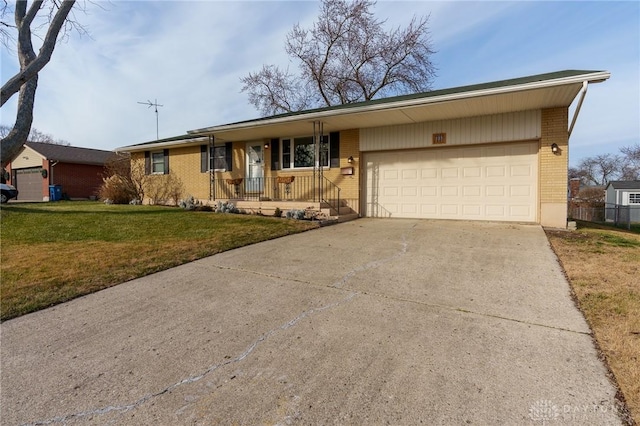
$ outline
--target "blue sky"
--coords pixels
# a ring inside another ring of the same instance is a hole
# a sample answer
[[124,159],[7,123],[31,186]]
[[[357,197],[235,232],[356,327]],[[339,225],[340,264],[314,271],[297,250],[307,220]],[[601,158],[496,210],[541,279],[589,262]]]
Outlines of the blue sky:
[[[34,127],[77,146],[108,149],[156,139],[156,118],[153,110],[136,102],[159,100],[159,138],[182,135],[188,130],[256,118],[260,116],[241,91],[240,78],[260,69],[263,64],[290,65],[284,50],[285,35],[296,22],[309,28],[317,16],[319,4],[313,1],[255,1],[251,2],[191,1],[87,2],[86,14],[77,13],[77,17],[88,29],[91,37],[74,35],[56,48],[51,62],[41,73],[36,102]],[[613,74],[607,82],[590,86],[570,142],[570,163],[574,164],[584,157],[608,152],[617,153],[619,148],[640,142],[640,2],[546,2],[378,1],[375,14],[392,26],[404,25],[415,15],[430,15],[431,36],[436,53],[432,58],[439,71],[433,87],[439,89],[567,69],[606,70]],[[2,49],[1,72],[3,82],[18,69],[15,55]],[[9,101],[0,111],[0,124],[12,125],[15,118],[15,101]]]

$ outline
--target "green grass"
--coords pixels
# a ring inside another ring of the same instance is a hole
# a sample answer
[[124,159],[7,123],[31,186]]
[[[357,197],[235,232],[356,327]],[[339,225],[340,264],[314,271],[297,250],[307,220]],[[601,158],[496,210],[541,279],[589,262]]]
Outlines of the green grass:
[[0,318],[4,320],[38,310],[86,294],[142,276],[227,250],[307,230],[318,226],[311,223],[257,216],[191,212],[176,208],[156,206],[106,205],[96,202],[59,202],[30,204],[11,203],[0,208],[1,273],[0,294]]

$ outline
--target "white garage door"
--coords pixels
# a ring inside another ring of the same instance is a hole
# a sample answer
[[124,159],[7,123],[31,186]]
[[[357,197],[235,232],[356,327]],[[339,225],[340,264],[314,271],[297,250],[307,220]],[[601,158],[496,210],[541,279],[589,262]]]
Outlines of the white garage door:
[[368,217],[426,218],[537,222],[538,145],[537,141],[499,145],[381,152],[365,153],[365,212]]

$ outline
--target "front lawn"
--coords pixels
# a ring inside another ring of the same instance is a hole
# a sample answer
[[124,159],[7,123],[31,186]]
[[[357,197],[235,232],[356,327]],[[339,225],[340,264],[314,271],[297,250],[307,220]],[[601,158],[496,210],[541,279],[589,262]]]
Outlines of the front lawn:
[[640,420],[640,234],[585,222],[579,222],[579,229],[574,232],[548,230],[547,235],[566,272],[581,309],[594,332],[595,338],[624,395],[632,415],[636,421]]
[[224,251],[266,240],[304,231],[316,227],[315,223],[256,216],[187,211],[177,208],[153,206],[106,205],[96,202],[58,202],[28,204],[12,203],[3,205],[0,211],[0,270],[1,274],[0,295],[0,318],[4,320],[28,313],[139,277]]

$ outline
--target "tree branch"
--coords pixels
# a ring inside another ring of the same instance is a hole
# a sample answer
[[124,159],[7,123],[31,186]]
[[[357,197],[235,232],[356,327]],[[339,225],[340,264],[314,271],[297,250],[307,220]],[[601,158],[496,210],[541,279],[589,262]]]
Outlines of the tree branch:
[[[4,84],[0,90],[0,106],[4,105],[12,96],[20,90],[20,87],[38,74],[50,60],[55,47],[57,38],[60,30],[64,24],[76,0],[64,0],[52,20],[39,53],[35,59],[30,60],[26,58],[25,64],[21,64],[21,70]],[[24,11],[26,7],[26,0],[19,0],[16,5],[16,21],[19,31],[19,45],[25,42],[29,46],[21,46],[31,52],[21,49],[21,54],[27,53],[27,56],[31,56],[29,53],[33,52],[30,39],[30,31],[29,26],[25,23],[30,23],[29,19],[33,20],[32,12],[37,4],[41,6],[42,0],[33,3],[28,13],[24,16]],[[19,16],[21,16],[20,22],[18,22]],[[25,40],[28,35],[28,42]]]

